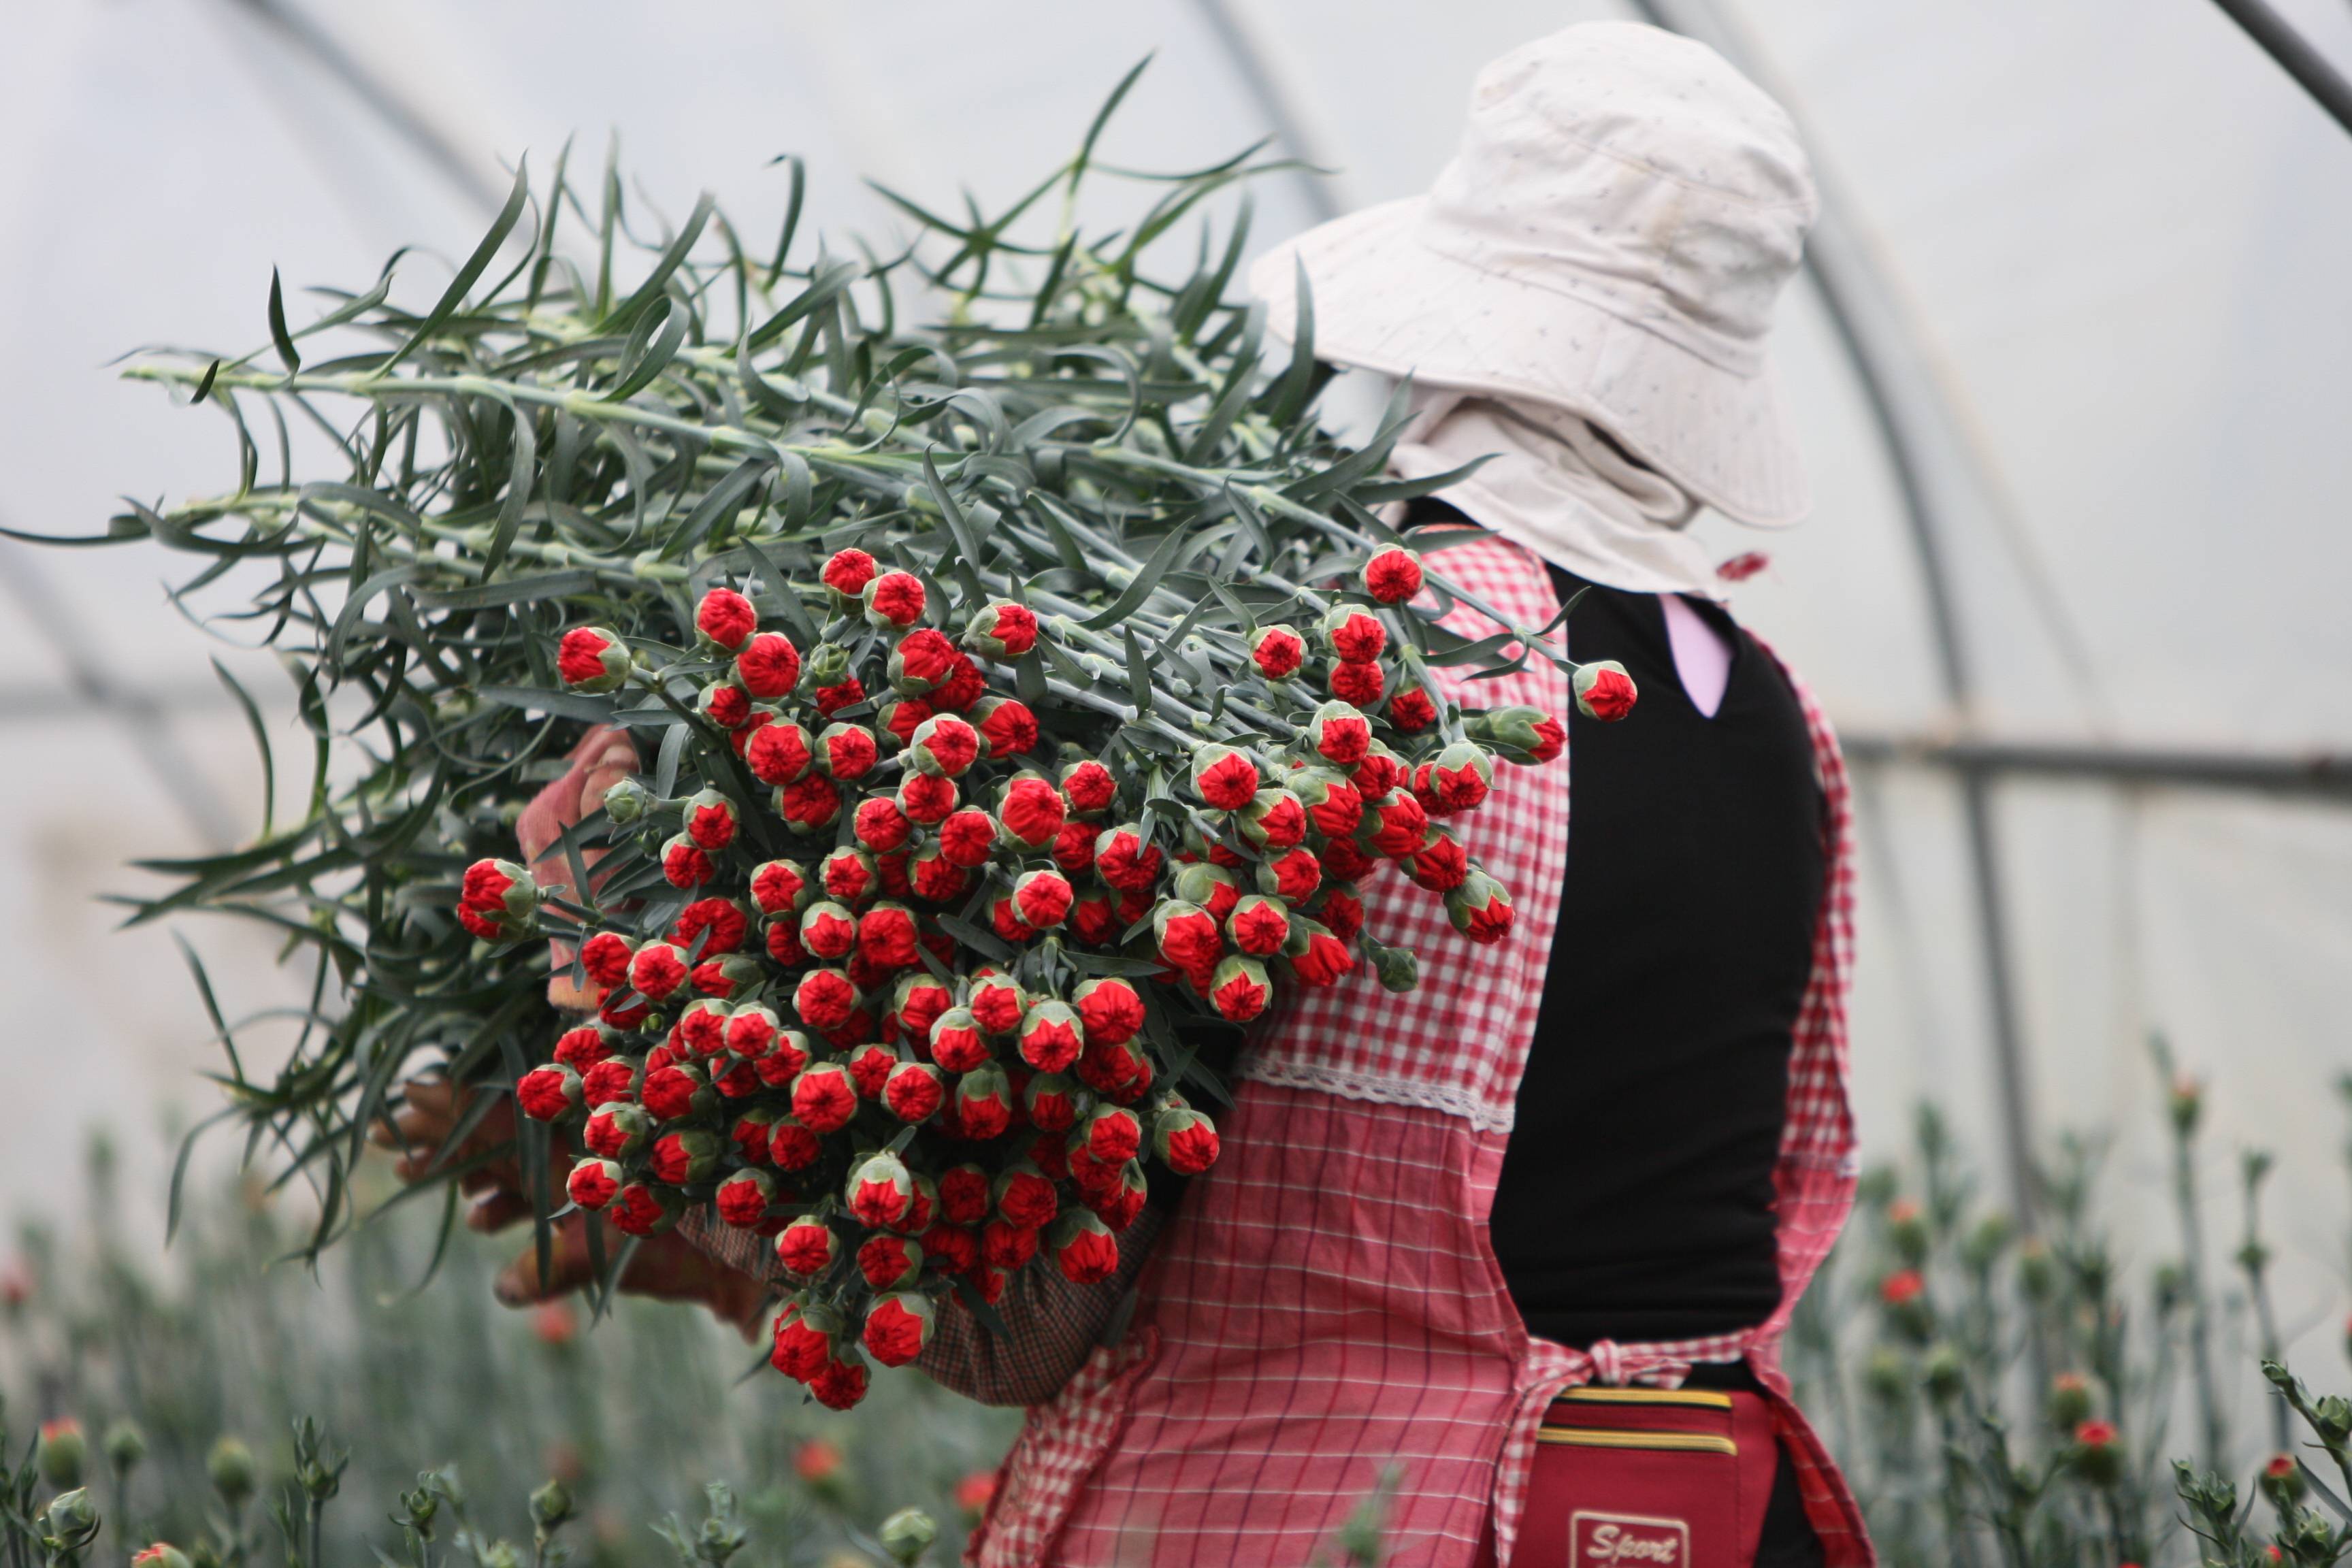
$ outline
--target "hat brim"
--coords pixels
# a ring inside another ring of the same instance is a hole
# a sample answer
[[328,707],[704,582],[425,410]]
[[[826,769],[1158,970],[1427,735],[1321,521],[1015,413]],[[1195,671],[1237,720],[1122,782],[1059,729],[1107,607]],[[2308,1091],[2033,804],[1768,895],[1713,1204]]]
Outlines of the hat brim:
[[1268,306],[1268,328],[1288,341],[1296,338],[1296,278],[1302,265],[1312,294],[1314,350],[1318,359],[1434,386],[1527,399],[1568,410],[1591,421],[1701,501],[1746,524],[1767,527],[1794,523],[1811,511],[1811,494],[1784,395],[1768,363],[1755,375],[1738,375],[1582,298],[1487,271],[1424,245],[1418,235],[1426,196],[1382,204],[1318,226],[1276,247],[1252,266],[1249,286]]

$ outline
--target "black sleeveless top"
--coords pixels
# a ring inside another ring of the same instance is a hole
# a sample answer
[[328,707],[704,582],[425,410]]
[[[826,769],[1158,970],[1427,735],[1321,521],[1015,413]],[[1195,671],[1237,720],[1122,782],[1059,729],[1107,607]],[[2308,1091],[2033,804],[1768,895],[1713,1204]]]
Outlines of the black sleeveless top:
[[[1632,716],[1612,725],[1570,714],[1570,833],[1562,903],[1537,1027],[1493,1207],[1490,1233],[1510,1294],[1533,1332],[1565,1345],[1668,1341],[1733,1331],[1763,1322],[1780,1301],[1770,1177],[1781,1133],[1791,1030],[1811,971],[1811,945],[1825,879],[1822,803],[1802,712],[1780,669],[1714,605],[1691,603],[1734,647],[1727,689],[1715,717],[1700,714],[1680,687],[1658,599],[1595,585],[1570,620],[1570,647],[1578,660],[1617,659],[1631,672],[1641,695]],[[1554,571],[1563,601],[1583,584]]]

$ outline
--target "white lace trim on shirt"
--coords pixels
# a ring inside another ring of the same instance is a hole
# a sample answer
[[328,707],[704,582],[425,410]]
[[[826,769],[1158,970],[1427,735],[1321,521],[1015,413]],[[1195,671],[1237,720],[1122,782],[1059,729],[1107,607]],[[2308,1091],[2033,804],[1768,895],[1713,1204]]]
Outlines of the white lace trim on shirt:
[[1511,1107],[1496,1107],[1475,1093],[1460,1088],[1392,1075],[1355,1072],[1314,1063],[1252,1057],[1235,1071],[1238,1078],[1286,1087],[1317,1090],[1356,1100],[1434,1110],[1465,1119],[1478,1131],[1508,1133],[1514,1121]]

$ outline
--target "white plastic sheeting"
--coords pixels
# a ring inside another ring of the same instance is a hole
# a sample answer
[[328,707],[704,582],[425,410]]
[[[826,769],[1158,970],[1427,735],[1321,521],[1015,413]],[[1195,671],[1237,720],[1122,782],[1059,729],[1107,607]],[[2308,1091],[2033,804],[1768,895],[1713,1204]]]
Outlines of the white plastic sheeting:
[[[1857,731],[2352,752],[2352,531],[2342,525],[2352,473],[2352,143],[2204,0],[1720,0],[1702,11],[1799,116],[1865,285],[1865,326],[1920,439],[1976,698],[1966,714],[1946,703],[1917,552],[1855,375],[1809,287],[1790,300],[1781,343],[1822,502],[1807,526],[1767,538],[1712,523],[1722,553],[1762,547],[1775,564],[1736,600]],[[444,168],[241,0],[59,0],[8,7],[0,90],[0,523],[54,534],[96,531],[120,494],[178,496],[222,485],[234,463],[221,426],[102,368],[140,342],[252,344],[273,264],[289,283],[357,283],[410,242],[409,289],[429,295],[475,236],[514,158],[594,163],[614,133],[650,209],[680,215],[708,184],[756,237],[782,209],[779,152],[810,159],[812,215],[833,235],[889,225],[861,174],[933,203],[1007,197],[1057,162],[1126,66],[1159,51],[1107,143],[1114,159],[1161,167],[1203,163],[1268,131],[1267,97],[1235,65],[1240,43],[1346,206],[1422,189],[1446,154],[1475,67],[1521,39],[1612,7],[1500,0],[1437,7],[1402,0],[999,0],[987,5],[586,0],[301,0],[298,12],[433,131],[458,165]],[[2211,1182],[2225,1190],[2237,1144],[2281,1152],[2273,1204],[2291,1328],[2332,1331],[2345,1307],[2344,1110],[2329,1085],[2352,1058],[2352,810],[2147,786],[2006,782],[1992,804],[2030,1095],[2040,1126],[2113,1124],[2137,1256],[2165,1251],[2147,1029],[2169,1030],[2187,1065],[2217,1079]],[[136,882],[118,863],[252,829],[259,813],[247,743],[205,665],[211,647],[158,590],[180,566],[152,552],[0,550],[0,986],[7,999],[0,1206],[53,1206],[81,1128],[105,1121],[129,1141],[133,1173],[162,1172],[161,1107],[210,1108],[190,1076],[213,1052],[170,942],[155,932],[113,938],[96,893]],[[1997,1181],[1998,1104],[1974,883],[1957,787],[1934,771],[1866,769],[1857,1083],[1866,1151],[1899,1153],[1921,1097],[1945,1103]],[[194,927],[232,1011],[282,999],[289,986],[248,932]],[[1257,195],[1263,240],[1311,222],[1317,205],[1297,179],[1276,177]],[[2352,62],[2352,7],[2306,0],[2283,7],[2324,49]]]

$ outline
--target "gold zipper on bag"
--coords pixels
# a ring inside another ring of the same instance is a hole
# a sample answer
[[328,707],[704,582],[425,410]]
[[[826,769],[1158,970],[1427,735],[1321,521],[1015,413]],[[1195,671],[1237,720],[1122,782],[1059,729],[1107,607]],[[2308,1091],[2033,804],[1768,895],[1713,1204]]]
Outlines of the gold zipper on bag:
[[1538,1443],[1604,1448],[1709,1453],[1737,1457],[1739,1448],[1732,1438],[1713,1434],[1670,1431],[1642,1431],[1543,1426],[1537,1430]]
[[1664,1405],[1707,1407],[1729,1410],[1733,1403],[1730,1394],[1707,1390],[1678,1389],[1675,1390],[1587,1385],[1566,1389],[1556,1398],[1566,1402],[1629,1405]]

